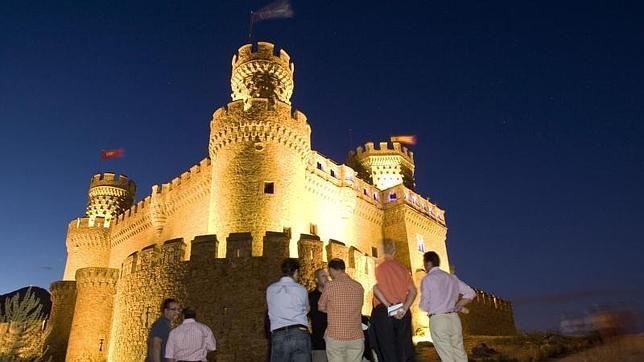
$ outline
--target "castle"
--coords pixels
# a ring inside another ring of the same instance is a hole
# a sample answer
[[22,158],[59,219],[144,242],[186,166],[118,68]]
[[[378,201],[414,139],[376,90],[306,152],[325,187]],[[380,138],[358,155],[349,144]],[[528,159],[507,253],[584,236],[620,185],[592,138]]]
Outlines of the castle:
[[[288,54],[267,42],[243,45],[232,58],[232,102],[214,112],[210,125],[209,155],[169,182],[153,186],[150,194],[134,204],[136,184],[125,176],[106,172],[91,177],[86,215],[69,223],[66,241],[67,257],[63,280],[51,284],[53,306],[47,328],[47,348],[55,361],[141,361],[146,352],[146,339],[150,325],[160,315],[159,304],[163,298],[174,297],[198,310],[199,319],[211,326],[218,341],[218,361],[246,361],[264,357],[267,349],[265,334],[265,287],[279,276],[279,263],[286,257],[298,257],[303,265],[301,282],[313,288],[313,271],[334,256],[346,260],[349,274],[363,284],[365,291],[363,314],[370,314],[375,265],[382,254],[383,239],[395,240],[398,260],[407,266],[418,283],[423,276],[422,253],[434,249],[442,259],[441,269],[451,270],[446,247],[447,230],[444,211],[415,191],[413,152],[398,143],[367,143],[350,152],[345,164],[339,164],[311,149],[311,128],[304,114],[291,108],[290,99],[294,89],[294,66]],[[465,331],[476,334],[514,334],[511,303],[479,290],[470,316],[464,319]],[[416,300],[414,325],[417,336],[427,334],[428,317],[418,310]]]

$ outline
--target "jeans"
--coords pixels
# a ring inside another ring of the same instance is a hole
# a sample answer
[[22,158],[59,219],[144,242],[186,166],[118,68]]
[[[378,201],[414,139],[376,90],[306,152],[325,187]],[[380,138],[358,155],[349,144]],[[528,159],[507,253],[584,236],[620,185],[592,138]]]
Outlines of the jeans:
[[308,332],[298,329],[290,329],[286,330],[278,331],[271,335],[271,362],[311,362],[311,342]]

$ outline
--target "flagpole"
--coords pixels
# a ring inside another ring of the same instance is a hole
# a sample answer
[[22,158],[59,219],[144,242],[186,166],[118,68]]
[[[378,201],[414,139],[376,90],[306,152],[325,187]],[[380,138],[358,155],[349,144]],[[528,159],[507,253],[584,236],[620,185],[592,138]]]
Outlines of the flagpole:
[[103,156],[104,149],[101,149],[100,154],[99,152],[98,168],[97,173],[100,174],[101,172],[101,167]]
[[253,20],[253,11],[250,12],[249,25],[249,32],[248,36],[249,40],[249,43],[252,43],[252,38]]

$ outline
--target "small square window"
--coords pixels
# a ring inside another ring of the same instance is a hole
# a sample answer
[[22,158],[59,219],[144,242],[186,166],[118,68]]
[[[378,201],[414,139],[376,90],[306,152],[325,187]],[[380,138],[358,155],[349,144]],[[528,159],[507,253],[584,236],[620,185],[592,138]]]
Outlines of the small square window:
[[264,182],[264,193],[267,194],[274,194],[274,182]]
[[376,258],[378,257],[378,251],[377,247],[373,247],[371,248],[372,254],[372,256]]
[[395,201],[397,198],[397,196],[395,192],[391,192],[389,195],[389,201]]
[[335,170],[331,169],[333,170],[330,170],[330,175],[335,178],[337,178],[336,175],[336,174]]
[[363,193],[365,196],[369,196],[367,188],[363,188]]
[[323,166],[321,162],[317,162],[317,169],[319,170],[323,170]]

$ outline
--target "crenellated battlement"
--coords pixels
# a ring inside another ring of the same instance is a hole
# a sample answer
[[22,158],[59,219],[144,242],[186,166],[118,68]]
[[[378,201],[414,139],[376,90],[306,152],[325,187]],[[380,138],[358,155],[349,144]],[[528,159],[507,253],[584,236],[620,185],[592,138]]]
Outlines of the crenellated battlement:
[[368,142],[363,145],[357,147],[355,151],[349,151],[349,158],[354,158],[355,157],[359,159],[370,156],[379,155],[379,156],[396,155],[400,155],[406,159],[410,163],[414,164],[414,153],[406,147],[397,142],[389,143],[391,142],[379,142],[378,147],[375,146],[374,142]]
[[219,151],[228,145],[243,142],[254,142],[258,153],[263,151],[266,142],[278,142],[290,148],[299,153],[301,159],[305,160],[310,150],[310,134],[311,130],[305,115],[297,110],[293,111],[289,105],[278,103],[270,106],[268,100],[252,98],[246,103],[239,101],[233,101],[225,108],[220,108],[214,112],[211,127],[210,143],[209,147],[211,159],[215,158]]
[[119,270],[114,268],[94,267],[80,268],[76,272],[75,278],[78,287],[101,287],[114,288],[119,277]]
[[[227,238],[227,250],[224,258],[218,258],[217,251],[218,239],[216,235],[198,235],[190,242],[191,246],[190,255],[186,255],[187,245],[182,238],[168,240],[160,244],[151,244],[139,250],[133,252],[122,261],[120,273],[123,276],[147,269],[152,266],[157,266],[161,267],[173,265],[179,262],[189,263],[194,262],[208,262],[223,261],[227,259],[250,258],[270,258],[281,259],[289,257],[289,246],[290,240],[287,233],[267,231],[262,240],[264,244],[262,256],[253,256],[251,252],[253,237],[250,232],[231,233]],[[358,272],[363,273],[372,272],[376,260],[354,247],[348,247],[342,242],[331,239],[326,243],[327,258],[342,258],[350,269],[357,265],[361,266]],[[303,262],[315,265],[322,265],[323,261],[322,257],[323,243],[318,236],[305,234],[301,234],[298,244],[300,256]],[[78,270],[76,276],[78,281],[79,274],[83,279],[102,278],[105,268],[84,268]],[[369,269],[364,267],[365,262],[373,267]],[[363,261],[364,257],[371,261]]]
[[125,175],[116,174],[111,172],[106,172],[93,175],[90,182],[90,189],[95,187],[102,186],[110,186],[115,187],[122,188],[133,194],[135,193],[136,187],[135,182],[131,180]]
[[233,57],[231,64],[233,68],[239,67],[242,64],[251,61],[260,59],[263,60],[269,60],[277,63],[287,69],[292,73],[294,72],[294,65],[291,61],[290,55],[285,51],[276,47],[273,43],[260,41],[255,44],[246,44],[241,46]]
[[251,112],[274,112],[280,115],[280,120],[288,113],[295,126],[303,127],[308,126],[308,120],[306,115],[302,112],[294,108],[287,104],[271,104],[266,98],[251,98],[246,101],[240,100],[234,100],[215,110],[212,117],[213,121],[233,117],[232,121],[244,121],[239,116]]
[[153,207],[153,197],[165,197],[173,191],[179,188],[183,185],[188,185],[195,181],[198,177],[202,177],[209,181],[211,162],[209,158],[204,158],[177,177],[173,178],[170,182],[164,183],[160,185],[152,185],[151,194],[134,204],[128,209],[117,215],[114,220],[114,224],[118,225],[131,220],[136,217],[152,212]]
[[209,172],[210,171],[211,161],[209,158],[203,158],[199,163],[192,166],[189,170],[184,172],[179,176],[174,178],[168,182],[160,185],[153,185],[152,193],[164,195],[179,187],[188,183],[194,179],[195,177],[204,175],[204,171]]
[[513,316],[512,304],[508,300],[500,298],[491,293],[486,292],[475,288],[476,296],[471,304],[466,305],[470,313],[462,315],[461,319],[464,333],[479,335],[511,335],[516,334],[516,329]]
[[355,169],[362,178],[370,182],[381,190],[400,184],[404,184],[411,189],[415,188],[414,172],[415,168],[413,154],[410,150],[396,142],[392,143],[382,142],[376,147],[373,142],[368,142],[363,146],[357,147],[355,151],[350,151],[347,160],[347,164]]
[[142,212],[147,208],[149,208],[151,201],[151,196],[149,195],[143,199],[139,201],[128,209],[117,215],[113,220],[115,225],[117,225],[137,215]]
[[475,301],[484,305],[490,308],[499,310],[504,311],[512,310],[512,304],[509,300],[498,297],[491,293],[486,292],[482,290],[474,288],[476,294]]
[[85,216],[86,217],[81,217],[74,219],[68,223],[68,230],[81,229],[89,229],[93,228],[98,229],[109,228],[110,224],[106,222],[105,217],[97,217],[93,219],[89,217]]
[[436,205],[415,192],[409,189],[403,185],[399,184],[388,189],[382,190],[383,207],[389,207],[389,205],[394,205],[402,203],[406,204],[444,225],[445,225],[445,211]]
[[56,281],[51,284],[50,287],[51,298],[55,301],[75,295],[76,291],[76,281]]
[[353,189],[356,195],[372,203],[380,204],[380,191],[374,186],[362,179],[358,173],[351,167],[347,165],[338,163],[316,151],[310,151],[307,167],[308,172],[322,177],[325,181],[329,181],[337,186],[345,187]]
[[259,42],[255,44],[247,44],[241,47],[233,57],[231,63],[232,67],[231,84],[231,99],[247,101],[252,98],[264,98],[273,103],[277,100],[290,105],[290,99],[293,92],[294,84],[293,80],[294,66],[288,54],[284,51],[267,42]]

